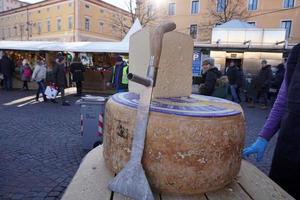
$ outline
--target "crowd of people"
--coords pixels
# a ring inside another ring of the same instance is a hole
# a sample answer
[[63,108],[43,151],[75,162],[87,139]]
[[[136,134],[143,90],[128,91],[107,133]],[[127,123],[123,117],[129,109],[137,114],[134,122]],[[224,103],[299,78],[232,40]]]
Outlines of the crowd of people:
[[286,60],[282,63],[277,66],[272,66],[268,64],[267,60],[261,60],[261,69],[257,73],[257,75],[250,77],[248,77],[244,74],[243,69],[232,60],[225,68],[223,73],[216,67],[213,58],[208,57],[203,60],[202,65],[202,73],[199,82],[200,86],[199,93],[203,95],[214,96],[222,98],[227,98],[230,96],[232,101],[239,103],[242,101],[241,94],[242,92],[244,95],[244,101],[249,103],[248,106],[251,107],[255,107],[256,104],[261,104],[261,109],[266,109],[269,103],[273,104],[273,103],[276,98],[283,80],[285,71],[284,65]]
[[[84,80],[85,67],[82,63],[78,53],[75,53],[73,60],[68,66],[66,63],[66,56],[62,53],[58,53],[53,63],[51,72],[49,72],[44,53],[36,56],[35,62],[32,67],[30,63],[26,57],[16,62],[16,63],[10,58],[6,52],[3,52],[2,58],[0,60],[0,75],[1,85],[5,91],[12,91],[13,73],[19,73],[20,79],[23,83],[22,88],[25,92],[29,90],[28,82],[33,81],[37,83],[36,101],[38,102],[41,94],[45,103],[49,100],[45,94],[47,85],[57,90],[61,95],[61,103],[63,106],[67,106],[71,105],[65,100],[65,89],[68,85],[67,76],[69,71],[72,75],[72,80],[76,85],[76,96],[78,97],[82,96],[82,83]],[[128,90],[128,81],[127,76],[129,69],[127,62],[123,60],[123,56],[115,56],[115,64],[112,68],[112,75],[111,86],[116,89],[116,92],[123,92]],[[52,103],[58,103],[55,98],[50,100]]]

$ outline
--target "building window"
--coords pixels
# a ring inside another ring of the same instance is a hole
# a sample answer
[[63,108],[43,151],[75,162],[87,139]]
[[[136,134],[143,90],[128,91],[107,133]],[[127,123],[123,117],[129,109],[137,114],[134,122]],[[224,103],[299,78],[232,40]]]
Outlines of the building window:
[[254,27],[256,27],[256,22],[247,22],[248,24]]
[[248,10],[251,11],[257,10],[257,8],[258,0],[248,0]]
[[85,4],[85,8],[88,8],[89,10],[90,6],[86,4]]
[[151,4],[147,6],[147,16],[150,17],[154,15],[154,13],[153,4],[152,6]]
[[68,29],[71,30],[73,29],[73,18],[74,17],[70,16],[68,18]]
[[104,31],[104,24],[105,23],[101,22],[99,24],[99,30],[102,34]]
[[60,10],[60,5],[57,5],[57,10]]
[[41,34],[42,30],[42,26],[41,22],[37,22],[37,30],[38,34]]
[[72,7],[72,3],[68,3],[68,6],[71,7]]
[[168,12],[169,16],[175,15],[176,9],[176,4],[174,3],[169,3],[169,8]]
[[61,31],[61,25],[62,21],[61,18],[58,18],[57,21],[57,31]]
[[38,9],[38,13],[41,13],[40,9],[39,11]]
[[193,14],[198,14],[199,12],[199,0],[194,0],[192,1],[191,12]]
[[226,0],[217,0],[217,12],[224,12],[226,4]]
[[47,12],[51,11],[50,10],[50,8],[47,8]]
[[284,0],[284,8],[293,8],[294,6],[294,0]]
[[192,24],[194,25],[190,25],[190,36],[194,39],[198,38],[197,37],[197,24]]
[[286,20],[281,22],[281,27],[286,29],[286,38],[289,38],[291,34],[292,25],[292,21],[290,20]]
[[102,9],[100,9],[100,13],[104,13],[104,10]]
[[90,18],[86,17],[85,18],[85,31],[90,31]]
[[116,26],[114,25],[112,25],[112,35],[115,35],[116,33]]
[[51,22],[49,18],[47,21],[47,31],[50,32],[51,30]]

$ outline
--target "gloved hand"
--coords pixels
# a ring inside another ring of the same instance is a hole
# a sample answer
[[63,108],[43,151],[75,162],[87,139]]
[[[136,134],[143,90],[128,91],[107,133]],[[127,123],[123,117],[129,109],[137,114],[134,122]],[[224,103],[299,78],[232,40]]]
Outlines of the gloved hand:
[[250,146],[246,148],[244,148],[243,152],[243,156],[246,157],[250,156],[252,154],[257,154],[256,158],[257,162],[261,161],[263,157],[265,150],[267,146],[268,142],[267,140],[261,137],[258,137],[256,141]]

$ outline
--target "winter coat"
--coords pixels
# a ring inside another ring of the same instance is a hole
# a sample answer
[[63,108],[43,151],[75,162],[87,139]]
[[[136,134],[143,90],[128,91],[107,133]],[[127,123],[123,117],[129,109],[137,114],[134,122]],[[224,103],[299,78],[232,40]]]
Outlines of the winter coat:
[[208,70],[204,73],[203,72],[202,77],[200,83],[200,94],[210,96],[213,94],[215,87],[217,79],[221,77],[221,72],[215,67]]
[[244,85],[245,79],[243,70],[240,68],[238,68],[238,73],[237,86],[239,87],[243,87]]
[[277,70],[272,80],[270,85],[271,85],[270,87],[275,89],[279,89],[283,81],[285,72],[285,69],[283,64],[279,64],[277,67],[278,71]]
[[22,65],[20,70],[21,76],[21,80],[24,81],[29,81],[31,80],[32,70],[29,64],[24,64],[26,65]]
[[258,90],[267,91],[268,91],[269,88],[271,83],[272,77],[272,72],[271,67],[272,66],[268,65],[264,67],[259,71],[256,81],[256,87]]
[[35,68],[32,75],[32,80],[36,81],[37,82],[42,81],[40,80],[45,80],[46,78],[47,69],[45,64],[37,64],[35,67]]
[[82,63],[79,61],[80,62],[75,62],[71,63],[70,68],[71,72],[73,76],[73,81],[76,82],[80,81],[84,81],[84,77],[83,73],[85,70],[85,69]]
[[228,67],[225,73],[225,75],[227,75],[229,82],[230,85],[236,85],[237,83],[237,81],[239,77],[238,67],[236,66],[231,66],[229,67]]
[[0,66],[1,70],[0,70],[2,74],[6,76],[11,77],[14,71],[15,66],[13,61],[5,55],[3,55],[0,61]]
[[58,87],[66,87],[67,85],[66,71],[65,64],[58,63],[54,63],[56,64],[54,65],[52,74],[53,74],[54,83],[57,84]]

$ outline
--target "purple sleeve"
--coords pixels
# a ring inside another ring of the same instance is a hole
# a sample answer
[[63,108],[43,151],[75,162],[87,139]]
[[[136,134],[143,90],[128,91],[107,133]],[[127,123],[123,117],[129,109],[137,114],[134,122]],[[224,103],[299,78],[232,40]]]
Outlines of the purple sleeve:
[[267,140],[270,140],[275,133],[277,132],[280,127],[281,120],[283,117],[286,111],[287,103],[287,89],[288,91],[286,80],[284,80],[282,84],[276,100],[272,109],[266,122],[259,135]]

